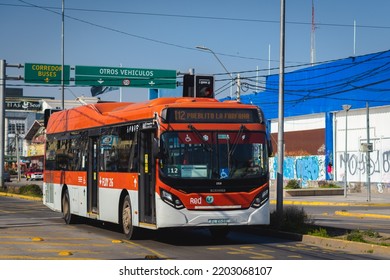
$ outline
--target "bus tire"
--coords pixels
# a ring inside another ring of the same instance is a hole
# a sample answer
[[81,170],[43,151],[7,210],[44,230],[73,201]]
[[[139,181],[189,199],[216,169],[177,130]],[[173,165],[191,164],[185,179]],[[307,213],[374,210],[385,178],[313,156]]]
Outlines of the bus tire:
[[71,224],[75,222],[75,215],[71,214],[70,208],[70,204],[69,193],[67,189],[65,189],[62,198],[62,207],[63,219],[65,220],[66,224]]
[[124,199],[122,204],[121,219],[121,223],[123,232],[127,239],[131,239],[133,236],[134,229],[132,221],[132,215],[131,204],[130,200],[129,195],[126,195]]

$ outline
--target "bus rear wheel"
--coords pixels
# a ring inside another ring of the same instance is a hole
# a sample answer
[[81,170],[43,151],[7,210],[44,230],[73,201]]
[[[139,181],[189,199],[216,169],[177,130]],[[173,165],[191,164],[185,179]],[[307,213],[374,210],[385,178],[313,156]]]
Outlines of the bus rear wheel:
[[66,224],[70,224],[74,223],[76,219],[74,215],[72,214],[71,213],[70,208],[70,204],[69,193],[67,189],[66,189],[63,194],[62,199],[62,207],[63,219],[65,220]]
[[121,217],[121,221],[123,232],[127,239],[131,239],[133,236],[134,229],[132,221],[132,217],[131,213],[132,213],[131,209],[131,205],[129,196],[127,195],[124,199],[122,206]]

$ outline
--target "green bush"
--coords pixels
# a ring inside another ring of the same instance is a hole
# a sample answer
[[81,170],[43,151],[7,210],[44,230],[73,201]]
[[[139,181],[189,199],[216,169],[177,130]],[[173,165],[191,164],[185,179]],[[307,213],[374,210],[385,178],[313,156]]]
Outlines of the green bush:
[[319,227],[320,228],[316,228],[308,232],[309,236],[310,235],[321,237],[330,237],[326,229],[325,228]]
[[354,230],[346,236],[346,239],[349,241],[360,242],[364,243],[368,242],[364,239],[364,233],[359,230]]
[[309,216],[306,213],[303,208],[299,208],[295,206],[290,206],[284,208],[282,217],[280,217],[276,211],[271,213],[270,217],[271,221],[271,227],[277,228],[282,230],[303,233],[307,231],[313,223]]
[[289,180],[285,188],[286,189],[299,189],[301,188],[300,184],[298,180],[292,179],[294,180]]
[[34,184],[29,184],[31,185],[25,185],[20,187],[19,190],[19,194],[27,195],[38,196],[42,196],[43,194],[41,189],[38,185]]

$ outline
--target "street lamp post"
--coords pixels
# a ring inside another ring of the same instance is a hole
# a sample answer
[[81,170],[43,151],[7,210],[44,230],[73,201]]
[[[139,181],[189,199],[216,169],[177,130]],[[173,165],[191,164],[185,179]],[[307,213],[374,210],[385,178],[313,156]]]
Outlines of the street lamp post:
[[351,108],[353,106],[346,104],[344,105],[342,105],[342,107],[345,112],[345,147],[344,158],[345,162],[344,177],[344,196],[346,199],[347,195],[347,169],[348,161],[347,156],[348,158],[347,148],[348,142],[347,138],[348,134],[348,112]]
[[[227,69],[220,59],[218,57],[215,52],[211,49],[204,46],[196,46],[196,48],[204,51],[208,51],[212,53],[213,55],[217,60],[223,68],[229,75],[231,77],[232,81],[234,81],[237,85],[238,88],[239,86],[238,83],[236,81],[236,80],[232,75]],[[239,88],[238,89],[236,93],[237,95],[237,100],[241,99],[240,98],[239,93]]]

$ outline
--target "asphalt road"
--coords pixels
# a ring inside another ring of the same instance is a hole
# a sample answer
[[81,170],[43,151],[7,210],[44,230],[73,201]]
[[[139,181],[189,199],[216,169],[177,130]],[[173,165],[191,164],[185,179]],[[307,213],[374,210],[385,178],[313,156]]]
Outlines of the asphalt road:
[[339,250],[314,245],[305,242],[286,239],[270,235],[264,235],[258,231],[249,231],[233,230],[228,236],[226,240],[213,240],[208,232],[202,229],[194,230],[164,230],[156,232],[144,231],[140,240],[125,240],[117,226],[103,223],[90,221],[86,224],[66,225],[63,221],[60,213],[56,213],[47,208],[40,202],[0,196],[0,259],[41,259],[45,260],[54,259],[101,259],[106,260],[147,259],[152,258],[178,260],[293,260],[301,259],[306,260],[353,260],[388,259],[388,257],[370,252],[365,253]]

